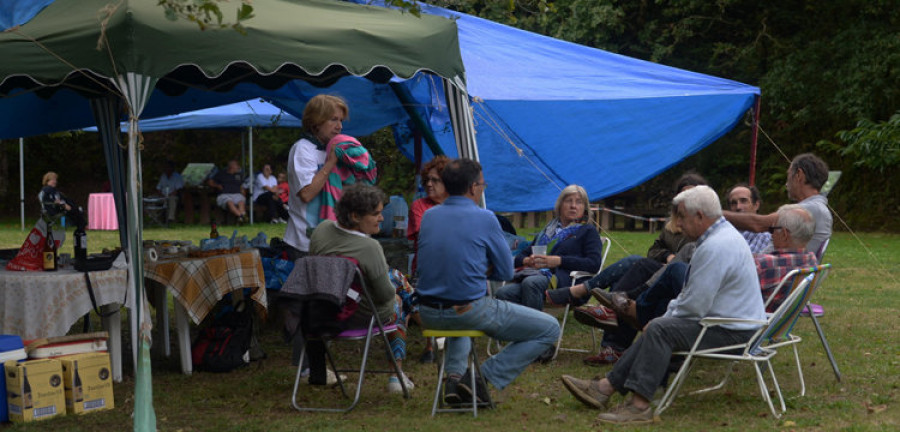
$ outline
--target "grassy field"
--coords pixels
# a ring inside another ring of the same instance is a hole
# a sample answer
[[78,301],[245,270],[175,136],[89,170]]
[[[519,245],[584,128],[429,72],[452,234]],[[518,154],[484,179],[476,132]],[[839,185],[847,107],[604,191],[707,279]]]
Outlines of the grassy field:
[[[754,430],[891,431],[900,429],[900,332],[895,328],[900,322],[900,236],[873,233],[856,236],[838,232],[832,239],[825,261],[834,264],[834,271],[813,300],[827,308],[822,323],[843,374],[843,382],[836,381],[811,321],[803,317],[795,332],[805,339],[800,348],[807,385],[807,396],[801,397],[791,354],[784,351],[773,360],[787,400],[788,412],[780,419],[774,419],[759,394],[751,367],[739,366],[733,379],[723,390],[704,395],[680,397],[652,429],[657,430],[708,430],[741,431]],[[290,348],[281,338],[278,323],[271,322],[262,330],[262,345],[269,358],[228,374],[195,373],[191,376],[181,375],[177,358],[153,357],[153,397],[159,431],[176,431],[415,430],[429,431],[496,430],[544,431],[631,430],[595,423],[596,412],[586,408],[569,395],[557,378],[562,374],[589,377],[609,370],[582,365],[582,354],[563,353],[551,364],[530,366],[503,394],[505,401],[497,410],[484,412],[475,420],[470,415],[443,414],[431,419],[430,410],[436,378],[436,367],[415,362],[424,347],[418,328],[410,329],[409,358],[404,368],[417,385],[410,400],[384,393],[386,376],[368,377],[360,405],[348,415],[298,413],[289,406],[295,370],[289,365]],[[115,386],[116,409],[75,418],[64,417],[33,424],[0,427],[9,431],[90,431],[131,429],[135,388],[130,359],[125,359],[125,380]],[[655,236],[645,233],[615,232],[607,234],[615,241],[609,259],[616,260],[627,254],[643,254]],[[168,230],[147,229],[145,239],[187,239],[196,242],[208,234],[208,227],[196,226]],[[718,363],[701,363],[695,367],[685,389],[714,382],[725,369]],[[0,225],[0,248],[18,247],[25,236],[16,222]],[[303,387],[303,402],[340,402],[339,390]],[[566,329],[566,346],[590,347],[589,330],[575,322]],[[118,244],[117,233],[89,231],[89,248],[92,253]],[[250,238],[261,230],[271,237],[283,235],[284,226],[259,225],[239,229]],[[340,358],[357,358],[354,352],[362,348],[343,343]],[[220,227],[221,234],[230,234],[232,227]],[[374,364],[384,363],[376,354]]]

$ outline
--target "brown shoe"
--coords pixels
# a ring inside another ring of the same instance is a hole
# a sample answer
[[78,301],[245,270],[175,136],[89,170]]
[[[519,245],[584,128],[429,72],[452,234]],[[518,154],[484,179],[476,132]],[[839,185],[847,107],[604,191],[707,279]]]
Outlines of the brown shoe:
[[621,319],[634,328],[640,330],[641,326],[636,315],[636,307],[635,302],[627,297],[624,293],[618,292],[607,292],[597,288],[591,290],[592,296],[597,299],[602,304],[610,308],[615,312],[617,317]]
[[567,375],[563,375],[561,379],[564,385],[571,394],[578,400],[588,406],[599,409],[606,409],[609,397],[601,392],[599,388],[599,380],[583,380]]
[[657,420],[654,415],[653,407],[649,406],[643,410],[638,409],[631,403],[620,405],[613,409],[607,412],[599,414],[597,419],[602,422],[618,424],[647,424],[655,422]]
[[627,304],[628,298],[623,292],[608,292],[598,288],[593,288],[591,291],[591,295],[599,301],[603,305],[612,309],[618,313],[618,309],[624,309],[625,305]]

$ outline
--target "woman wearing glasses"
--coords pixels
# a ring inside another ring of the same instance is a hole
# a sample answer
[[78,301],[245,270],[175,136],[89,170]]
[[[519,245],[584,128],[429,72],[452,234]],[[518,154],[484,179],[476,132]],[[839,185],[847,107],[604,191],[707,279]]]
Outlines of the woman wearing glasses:
[[413,250],[414,254],[411,271],[412,276],[416,274],[419,227],[425,211],[434,206],[440,204],[449,196],[441,180],[441,174],[445,166],[452,160],[444,155],[440,155],[435,157],[424,166],[421,173],[423,187],[426,193],[425,197],[415,200],[410,208],[409,213],[407,232],[407,238],[413,242]]

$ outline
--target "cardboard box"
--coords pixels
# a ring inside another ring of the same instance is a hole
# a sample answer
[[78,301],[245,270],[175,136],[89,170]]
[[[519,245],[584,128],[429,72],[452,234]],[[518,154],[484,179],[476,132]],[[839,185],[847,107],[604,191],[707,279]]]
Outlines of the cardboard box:
[[7,382],[6,386],[10,420],[14,422],[26,422],[50,418],[65,412],[65,398],[60,361],[55,359],[42,359],[23,362],[8,361],[4,364]]
[[82,414],[90,412],[114,409],[114,402],[112,378],[110,367],[109,353],[84,353],[59,358],[62,364],[66,411],[70,414]]

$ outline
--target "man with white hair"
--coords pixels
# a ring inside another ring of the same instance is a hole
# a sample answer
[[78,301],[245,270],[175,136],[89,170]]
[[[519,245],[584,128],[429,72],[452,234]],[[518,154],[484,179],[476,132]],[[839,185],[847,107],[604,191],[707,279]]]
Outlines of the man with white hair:
[[[678,297],[671,301],[665,314],[649,323],[644,330],[644,334],[626,352],[604,379],[582,380],[566,375],[562,376],[563,385],[582,403],[600,409],[606,409],[610,397],[614,392],[633,393],[628,402],[599,415],[598,420],[609,423],[626,424],[650,423],[655,420],[650,402],[656,389],[666,373],[673,351],[689,349],[701,331],[700,320],[707,317],[728,317],[759,321],[765,320],[765,313],[752,253],[740,233],[724,219],[717,194],[708,186],[698,186],[678,194],[672,202],[677,207],[678,223],[685,235],[696,240],[697,248],[693,255],[686,284]],[[745,343],[759,326],[755,324],[731,324],[709,328],[700,348],[716,347]]]

